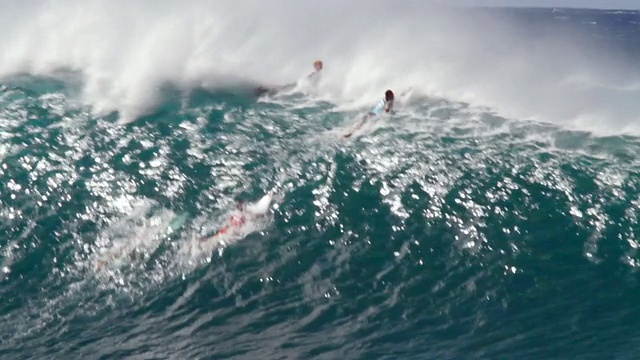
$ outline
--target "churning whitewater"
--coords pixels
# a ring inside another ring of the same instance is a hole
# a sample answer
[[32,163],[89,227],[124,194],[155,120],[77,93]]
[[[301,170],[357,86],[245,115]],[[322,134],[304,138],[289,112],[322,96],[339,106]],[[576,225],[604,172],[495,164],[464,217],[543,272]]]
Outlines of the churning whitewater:
[[[419,1],[191,1],[33,1],[0,4],[0,299],[0,358],[319,359],[462,359],[633,358],[640,335],[636,290],[640,257],[638,250],[640,81],[637,11],[457,8]],[[396,94],[393,111],[370,117],[349,139],[343,137],[389,90]],[[308,82],[315,60],[323,60],[321,75]],[[283,89],[256,96],[256,88]]]

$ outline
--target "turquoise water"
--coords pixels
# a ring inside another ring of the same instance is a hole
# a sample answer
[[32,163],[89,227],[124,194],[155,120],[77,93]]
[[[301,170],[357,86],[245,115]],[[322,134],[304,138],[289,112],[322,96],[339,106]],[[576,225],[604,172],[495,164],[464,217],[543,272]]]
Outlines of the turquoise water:
[[[340,137],[366,107],[347,106],[303,87],[294,93],[256,99],[244,85],[219,88],[164,86],[152,108],[125,125],[120,111],[95,112],[95,104],[84,102],[82,74],[72,71],[59,76],[25,75],[5,77],[0,86],[0,292],[0,358],[231,358],[254,359],[309,358],[469,359],[634,358],[640,337],[638,295],[638,230],[640,143],[634,134],[596,132],[556,123],[501,115],[496,109],[437,94],[413,92],[399,99],[397,115],[380,118],[349,140]],[[204,250],[192,251],[198,238],[223,227],[235,201],[255,201],[271,189],[277,194],[267,217],[251,223],[244,233],[205,244]]]

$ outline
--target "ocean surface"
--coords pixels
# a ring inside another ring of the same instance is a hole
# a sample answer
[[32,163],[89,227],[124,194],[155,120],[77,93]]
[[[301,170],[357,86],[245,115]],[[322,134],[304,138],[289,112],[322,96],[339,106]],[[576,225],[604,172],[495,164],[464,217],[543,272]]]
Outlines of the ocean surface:
[[[0,248],[0,359],[637,359],[640,348],[640,218],[640,47],[639,12],[565,9],[479,9],[435,7],[426,2],[268,2],[37,1],[0,4]],[[271,190],[275,196],[266,216],[248,220],[242,230],[209,237],[225,226],[238,201],[254,202]],[[397,92],[396,113],[373,118],[349,140],[341,137],[389,88]],[[317,87],[304,81],[314,60],[322,58],[325,67]],[[297,82],[295,88],[258,98],[253,88]]]

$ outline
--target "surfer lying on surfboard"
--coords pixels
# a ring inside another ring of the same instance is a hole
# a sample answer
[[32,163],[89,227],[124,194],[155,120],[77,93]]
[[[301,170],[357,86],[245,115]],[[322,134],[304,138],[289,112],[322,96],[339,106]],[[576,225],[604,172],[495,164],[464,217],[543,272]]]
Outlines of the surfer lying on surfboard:
[[393,90],[387,90],[383,99],[380,100],[368,113],[364,115],[358,123],[348,132],[343,135],[343,137],[347,138],[351,136],[356,131],[362,127],[368,119],[377,116],[381,113],[393,113],[394,95]]
[[241,229],[249,222],[257,220],[267,214],[273,197],[273,192],[270,191],[257,202],[252,204],[248,204],[245,202],[236,202],[236,210],[229,218],[225,226],[224,226],[212,236],[204,236],[198,239],[199,242],[203,242]]
[[236,202],[236,212],[231,215],[226,225],[217,232],[212,236],[205,236],[200,238],[199,241],[202,242],[211,238],[226,234],[230,231],[237,229],[243,226],[247,221],[246,206],[246,202]]
[[[260,86],[255,89],[255,93],[257,96],[268,95],[273,95],[279,92],[283,91],[290,90],[296,87],[297,83],[288,84],[279,86]],[[312,86],[316,87],[320,79],[321,72],[323,68],[323,62],[317,59],[313,64],[314,71],[306,77],[307,82]]]

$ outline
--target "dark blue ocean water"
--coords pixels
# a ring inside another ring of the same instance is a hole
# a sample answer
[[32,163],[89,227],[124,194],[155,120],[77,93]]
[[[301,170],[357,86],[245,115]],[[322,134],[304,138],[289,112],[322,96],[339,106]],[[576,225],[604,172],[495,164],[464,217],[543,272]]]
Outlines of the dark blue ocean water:
[[[8,74],[0,85],[0,359],[635,359],[640,341],[639,273],[640,142],[633,133],[604,134],[549,122],[501,116],[494,109],[431,93],[403,97],[396,115],[378,121],[348,141],[339,137],[365,108],[351,109],[304,92],[259,99],[236,87],[183,89],[169,83],[151,110],[124,125],[118,111],[99,113],[80,99],[82,71],[73,70],[62,75]],[[555,9],[486,9],[528,33],[553,28],[603,46],[602,55],[623,58],[639,54],[638,13]],[[266,218],[251,222],[243,233],[207,243],[201,251],[191,251],[198,238],[222,228],[236,201],[254,201],[272,189],[276,195]]]

